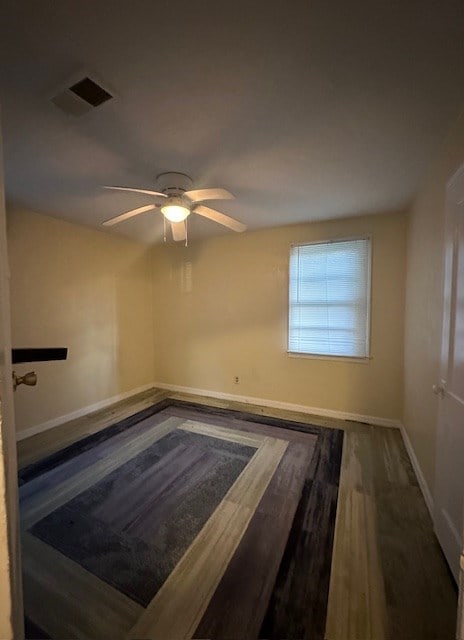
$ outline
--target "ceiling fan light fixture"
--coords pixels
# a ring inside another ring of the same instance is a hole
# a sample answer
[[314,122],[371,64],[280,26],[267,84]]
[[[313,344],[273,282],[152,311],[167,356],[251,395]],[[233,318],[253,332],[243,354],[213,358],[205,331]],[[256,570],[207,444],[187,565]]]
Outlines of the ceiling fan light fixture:
[[161,211],[167,220],[175,223],[184,221],[190,213],[190,209],[182,205],[176,204],[167,204],[161,207]]

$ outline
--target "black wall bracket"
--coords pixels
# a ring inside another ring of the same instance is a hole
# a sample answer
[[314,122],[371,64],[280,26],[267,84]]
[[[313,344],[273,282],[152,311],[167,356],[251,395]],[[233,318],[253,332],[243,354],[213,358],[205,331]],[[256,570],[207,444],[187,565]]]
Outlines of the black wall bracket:
[[12,363],[15,364],[33,362],[64,360],[67,359],[68,348],[61,347],[59,348],[12,348]]

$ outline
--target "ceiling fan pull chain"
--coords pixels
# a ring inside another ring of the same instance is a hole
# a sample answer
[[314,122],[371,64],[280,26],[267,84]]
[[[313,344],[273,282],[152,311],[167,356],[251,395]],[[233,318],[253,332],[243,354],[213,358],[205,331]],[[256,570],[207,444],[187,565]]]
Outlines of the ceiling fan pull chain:
[[186,218],[185,223],[185,247],[188,247],[188,222]]
[[163,215],[163,233],[164,243],[166,243],[166,219]]

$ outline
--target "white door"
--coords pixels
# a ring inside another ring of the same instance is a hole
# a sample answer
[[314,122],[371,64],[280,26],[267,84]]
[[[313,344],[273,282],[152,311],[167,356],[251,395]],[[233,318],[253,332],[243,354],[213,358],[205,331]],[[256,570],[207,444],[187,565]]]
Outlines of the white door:
[[445,288],[441,366],[441,379],[435,390],[440,397],[436,468],[434,522],[435,530],[450,567],[457,581],[459,580],[459,559],[463,548],[464,476],[464,165],[451,179],[447,187],[447,216],[445,238]]
[[15,638],[15,640],[23,637],[23,614],[21,584],[18,505],[16,447],[12,389],[11,346],[8,269],[2,158],[0,129],[0,638],[5,639]]

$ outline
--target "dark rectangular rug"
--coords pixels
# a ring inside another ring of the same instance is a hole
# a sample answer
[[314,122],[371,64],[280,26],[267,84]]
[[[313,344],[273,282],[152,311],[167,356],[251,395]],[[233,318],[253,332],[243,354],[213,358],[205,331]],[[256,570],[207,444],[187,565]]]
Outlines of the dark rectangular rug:
[[[222,501],[231,493],[242,473],[253,462],[259,444],[248,443],[247,439],[285,442],[285,450],[255,506],[250,521],[206,605],[193,638],[301,638],[322,639],[324,635],[343,438],[343,431],[168,399],[26,467],[19,471],[21,504],[28,532],[141,606],[148,606]],[[28,637],[47,637],[47,615],[26,610]],[[24,579],[27,594],[28,571],[25,566]],[[157,429],[165,429],[159,438]]]

